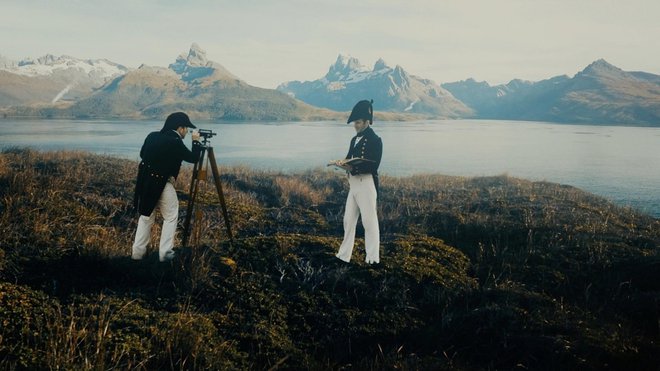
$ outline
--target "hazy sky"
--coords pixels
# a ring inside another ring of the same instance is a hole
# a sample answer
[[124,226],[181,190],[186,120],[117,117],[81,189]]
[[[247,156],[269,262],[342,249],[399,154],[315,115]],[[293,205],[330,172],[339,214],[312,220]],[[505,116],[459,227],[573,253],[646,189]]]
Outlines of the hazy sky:
[[0,55],[15,60],[48,54],[69,55],[80,58],[105,58],[132,68],[143,64],[166,67],[195,42],[207,52],[208,59],[220,63],[231,72],[252,85],[270,88],[289,80],[313,80],[324,76],[339,53],[351,55],[371,67],[380,56],[391,66],[400,65],[410,73],[441,83],[462,80],[470,77],[496,84],[519,78],[535,81],[563,74],[571,76],[595,60],[602,58],[626,71],[645,71],[660,75],[660,0],[448,0],[331,0],[234,0],[181,0],[0,0]]

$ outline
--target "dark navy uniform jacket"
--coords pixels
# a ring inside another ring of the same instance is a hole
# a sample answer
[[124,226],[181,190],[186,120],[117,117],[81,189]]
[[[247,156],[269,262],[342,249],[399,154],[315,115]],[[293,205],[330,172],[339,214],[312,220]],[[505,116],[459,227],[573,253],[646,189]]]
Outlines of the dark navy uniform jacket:
[[372,174],[377,192],[379,187],[378,174],[378,168],[381,162],[383,146],[381,138],[373,131],[371,127],[368,127],[361,133],[351,139],[349,150],[346,156],[346,159],[357,158],[363,158],[374,161],[372,162],[363,162],[352,167],[351,175],[366,174]]
[[134,198],[134,208],[142,215],[149,216],[153,211],[169,178],[172,177],[176,179],[179,173],[182,161],[196,163],[200,157],[202,146],[199,142],[193,141],[192,151],[187,148],[182,139],[175,130],[164,130],[150,133],[146,138],[140,152],[141,162],[139,166]]

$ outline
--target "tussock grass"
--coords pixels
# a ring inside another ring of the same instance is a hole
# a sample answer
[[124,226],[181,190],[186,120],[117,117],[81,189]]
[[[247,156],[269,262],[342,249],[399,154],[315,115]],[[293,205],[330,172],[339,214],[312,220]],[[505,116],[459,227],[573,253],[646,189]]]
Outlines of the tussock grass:
[[[200,245],[179,250],[179,257],[171,264],[158,264],[154,247],[145,261],[131,262],[129,256],[137,219],[131,205],[137,163],[80,152],[44,152],[12,148],[0,154],[0,364],[7,369],[338,369],[350,367],[358,369],[651,369],[658,365],[658,326],[660,221],[572,187],[503,176],[476,178],[424,175],[400,178],[381,176],[379,207],[382,235],[381,266],[366,266],[360,230],[352,264],[341,263],[334,256],[341,240],[343,208],[348,189],[342,173],[317,170],[294,174],[260,171],[244,167],[220,168],[235,240],[228,241],[215,189],[210,181],[201,189],[199,209],[204,213]],[[185,168],[177,182],[183,222],[191,169]],[[152,246],[156,246],[159,231],[154,231]]]

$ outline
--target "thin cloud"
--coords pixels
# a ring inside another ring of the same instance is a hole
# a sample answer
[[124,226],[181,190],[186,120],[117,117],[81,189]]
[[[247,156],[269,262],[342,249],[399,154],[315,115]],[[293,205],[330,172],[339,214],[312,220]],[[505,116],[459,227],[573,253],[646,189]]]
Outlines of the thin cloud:
[[397,1],[393,0],[365,1],[340,0],[224,1],[199,0],[184,2],[170,0],[118,1],[13,0],[4,3],[0,22],[0,51],[9,58],[37,57],[47,53],[72,55],[81,58],[106,58],[131,67],[142,64],[166,66],[195,41],[207,51],[209,59],[219,62],[250,84],[273,88],[283,81],[313,79],[323,76],[340,51],[348,52],[369,66],[382,56],[390,65],[401,65],[412,73],[439,82],[449,82],[471,77],[500,84],[514,78],[538,80],[561,74],[573,74],[597,58],[603,58],[626,70],[640,70],[660,74],[660,24],[656,18],[660,11],[660,2],[653,0],[631,0],[625,3],[612,0],[553,1],[499,0],[436,1],[424,0]]

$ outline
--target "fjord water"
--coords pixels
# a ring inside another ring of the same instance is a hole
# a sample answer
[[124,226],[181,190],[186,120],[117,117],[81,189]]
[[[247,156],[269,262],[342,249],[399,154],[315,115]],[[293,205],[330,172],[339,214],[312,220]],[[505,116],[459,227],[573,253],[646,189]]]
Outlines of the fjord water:
[[[489,176],[505,174],[531,180],[542,180],[571,185],[610,199],[622,206],[631,206],[660,218],[660,128],[558,124],[534,122],[471,120],[444,120],[405,122],[377,122],[373,128],[383,140],[384,150],[380,173],[395,176],[429,173],[465,176]],[[254,168],[291,172],[324,167],[328,161],[344,157],[354,130],[352,126],[337,122],[301,122],[267,123],[196,122],[198,127],[214,130],[218,135],[211,140],[219,165],[244,165]],[[139,161],[139,149],[147,133],[161,128],[162,121],[0,120],[0,148],[29,147],[41,150],[84,150]]]

